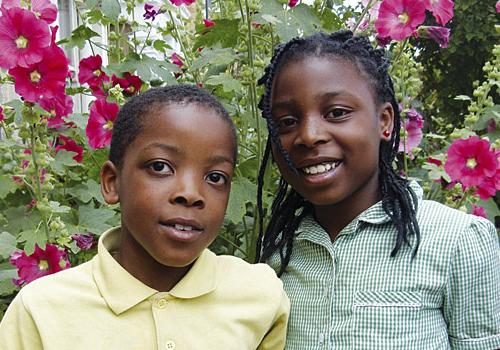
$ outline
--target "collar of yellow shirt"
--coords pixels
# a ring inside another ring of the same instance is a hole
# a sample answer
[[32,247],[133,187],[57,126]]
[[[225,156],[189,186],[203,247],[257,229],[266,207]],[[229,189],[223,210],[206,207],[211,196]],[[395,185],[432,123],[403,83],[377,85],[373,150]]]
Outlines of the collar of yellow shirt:
[[[93,261],[92,270],[93,276],[99,291],[112,311],[118,315],[126,311],[146,299],[160,292],[154,289],[149,287],[134,277],[121,266],[112,256],[110,252],[117,249],[120,240],[119,235],[119,228],[114,228],[105,232],[100,238],[98,244],[98,253],[96,257]],[[217,278],[216,269],[217,260],[215,254],[210,251],[205,249],[201,255],[195,262],[187,274],[167,293],[161,293],[174,298],[189,299],[198,297],[209,293],[215,290]]]

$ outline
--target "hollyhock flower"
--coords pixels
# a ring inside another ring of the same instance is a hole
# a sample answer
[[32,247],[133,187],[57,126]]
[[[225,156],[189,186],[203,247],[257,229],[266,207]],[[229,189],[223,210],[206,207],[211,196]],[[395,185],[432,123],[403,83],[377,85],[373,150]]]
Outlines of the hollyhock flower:
[[211,27],[215,25],[215,22],[208,19],[203,19],[204,25],[206,28]]
[[63,135],[59,135],[58,139],[58,143],[59,143],[56,147],[56,152],[59,152],[61,150],[65,150],[71,152],[75,152],[76,154],[73,158],[76,162],[81,163],[83,159],[83,147],[80,146],[72,139]]
[[420,26],[417,32],[419,37],[429,38],[437,42],[440,48],[446,48],[449,42],[450,30],[449,28],[434,26]]
[[184,67],[183,66],[183,63],[179,56],[174,52],[171,57],[171,62],[176,65],[180,68]]
[[[487,200],[495,195],[497,190],[500,189],[497,185],[498,180],[495,180],[496,175],[491,177],[487,177],[477,186],[476,190],[476,194],[483,200]],[[498,172],[498,176],[500,176],[500,172]]]
[[113,124],[114,120],[115,120],[119,110],[118,104],[114,103],[109,103],[104,99],[97,99],[92,105],[90,109],[90,115],[86,129],[86,133],[90,147],[94,149],[104,148],[110,144],[111,140]]
[[30,11],[17,7],[2,10],[3,15],[0,18],[0,50],[2,53],[0,56],[0,68],[9,69],[18,66],[26,68],[43,60],[44,51],[51,43],[51,37],[47,23],[39,19]]
[[72,97],[64,94],[61,94],[49,99],[46,98],[42,99],[38,102],[42,108],[52,115],[48,118],[48,128],[58,128],[62,126],[66,122],[61,118],[68,115],[73,112],[73,102]]
[[500,13],[500,0],[498,2],[497,0],[496,7],[496,12],[499,13]]
[[78,247],[82,250],[88,250],[95,246],[94,238],[92,234],[75,234],[71,235],[71,237],[76,243]]
[[402,40],[410,36],[418,26],[424,22],[425,18],[425,9],[422,1],[406,0],[383,0],[379,9],[379,15],[375,23],[375,27],[378,33],[382,37],[389,37],[395,40]]
[[188,6],[194,3],[197,0],[170,0],[170,2],[176,6],[182,6],[180,5],[184,4]]
[[65,81],[68,70],[68,60],[63,50],[54,44],[44,49],[42,61],[39,62],[26,68],[18,66],[9,70],[9,74],[15,78],[15,91],[27,101],[32,102],[37,102],[43,99],[49,99],[65,93]]
[[399,148],[399,152],[406,151],[407,154],[412,154],[412,149],[418,146],[422,140],[423,136],[422,130],[424,121],[423,117],[414,109],[410,109],[405,113],[406,115],[403,125],[406,131],[406,136],[404,142],[402,138],[400,141]]
[[158,4],[152,3],[145,3],[144,7],[144,11],[143,18],[146,20],[151,19],[153,22],[155,19],[157,14],[158,15],[160,12],[160,7]]
[[473,136],[466,139],[458,139],[454,141],[447,151],[447,160],[445,164],[445,171],[449,174],[451,179],[458,181],[463,184],[466,188],[479,185],[488,178],[493,176],[496,173],[499,161],[494,151],[490,150],[490,145],[488,141],[481,139],[477,136]]
[[[49,0],[31,0],[31,11],[35,14],[37,18],[44,20],[47,24],[51,24],[56,20],[58,12],[56,5]],[[21,0],[3,0],[2,4],[2,8],[7,9],[17,7],[21,7]]]
[[288,5],[288,6],[292,8],[296,6],[298,2],[298,0],[289,0]]
[[478,216],[481,217],[488,219],[486,211],[484,207],[478,206],[474,204],[472,204],[472,215]]
[[18,278],[13,280],[13,283],[18,286],[27,284],[40,277],[58,272],[65,269],[69,268],[70,264],[65,251],[52,244],[46,244],[45,250],[42,249],[36,244],[34,253],[28,256],[24,251],[17,251],[11,254],[10,259],[10,263],[18,269]]
[[91,88],[100,88],[103,82],[109,82],[110,79],[102,69],[102,59],[100,55],[95,55],[82,59],[79,64],[79,68],[78,79],[81,84],[87,83]]
[[126,96],[131,96],[139,91],[141,87],[143,82],[138,76],[130,74],[131,73],[127,72],[123,74],[123,78],[120,78],[115,75],[112,76],[112,82],[113,86],[118,85],[123,89],[123,94]]
[[454,2],[451,0],[424,0],[425,9],[431,11],[435,18],[439,25],[445,25],[453,16],[454,6]]
[[3,113],[3,109],[4,108],[0,107],[0,122],[4,121],[5,119],[5,117]]

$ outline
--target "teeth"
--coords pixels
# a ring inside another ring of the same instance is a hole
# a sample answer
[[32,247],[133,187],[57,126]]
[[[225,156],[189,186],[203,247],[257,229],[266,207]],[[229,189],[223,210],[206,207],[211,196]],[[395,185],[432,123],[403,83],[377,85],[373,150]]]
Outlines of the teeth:
[[338,167],[339,162],[334,162],[330,163],[325,163],[313,166],[306,167],[301,170],[307,174],[313,174],[311,175],[317,174],[321,174],[335,168],[337,165]]
[[192,229],[193,228],[189,226],[185,226],[180,224],[176,224],[174,225],[175,229],[183,231],[191,231]]

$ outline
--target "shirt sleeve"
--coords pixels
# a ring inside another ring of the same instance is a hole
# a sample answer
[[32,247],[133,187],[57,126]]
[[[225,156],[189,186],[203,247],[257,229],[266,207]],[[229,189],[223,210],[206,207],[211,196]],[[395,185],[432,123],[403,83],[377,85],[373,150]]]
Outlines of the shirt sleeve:
[[458,238],[454,257],[450,265],[448,285],[444,305],[444,316],[448,326],[451,348],[455,350],[484,350],[500,348],[500,244],[495,228],[491,222],[480,218],[474,218],[468,229]]
[[22,298],[22,292],[20,292],[14,299],[8,308],[0,324],[0,349],[5,350],[28,350],[43,349],[42,342],[36,325],[31,315],[24,304]]
[[258,350],[280,350],[284,349],[285,345],[286,336],[288,320],[290,309],[290,305],[289,300],[287,296],[283,290],[279,306],[278,307],[272,324],[270,329],[265,336],[257,349]]

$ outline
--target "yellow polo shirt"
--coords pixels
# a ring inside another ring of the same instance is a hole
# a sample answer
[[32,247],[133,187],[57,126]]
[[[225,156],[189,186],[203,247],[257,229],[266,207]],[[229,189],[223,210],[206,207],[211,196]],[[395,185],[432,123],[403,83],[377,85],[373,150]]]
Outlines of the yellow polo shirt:
[[116,250],[120,243],[119,231],[113,228],[102,235],[98,244],[98,254],[90,261],[78,266],[37,280],[24,287],[12,302],[0,324],[0,350],[24,349],[67,350],[125,349],[206,350],[284,349],[289,307],[289,301],[283,290],[281,282],[269,266],[262,264],[252,265],[232,256],[217,256],[206,249],[181,281],[169,292],[158,292],[136,279],[118,264],[110,253]]

